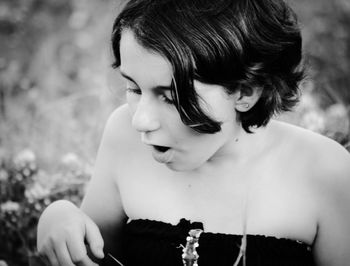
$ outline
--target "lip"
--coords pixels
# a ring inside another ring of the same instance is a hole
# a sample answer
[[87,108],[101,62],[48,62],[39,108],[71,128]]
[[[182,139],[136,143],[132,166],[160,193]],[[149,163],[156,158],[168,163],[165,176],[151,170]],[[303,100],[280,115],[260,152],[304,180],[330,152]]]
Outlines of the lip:
[[[154,143],[143,140],[142,143],[148,146],[152,149],[152,155],[155,160],[160,163],[169,163],[173,160],[175,151],[172,147],[158,143]],[[156,146],[161,146],[170,148],[164,152],[160,151],[160,150],[155,148]]]
[[153,147],[152,152],[153,158],[157,161],[161,163],[170,163],[172,160],[174,156],[174,150],[170,148],[166,151],[165,152],[161,152],[157,150]]
[[143,142],[144,144],[149,146],[153,148],[153,149],[157,146],[161,147],[165,147],[172,148],[170,146],[162,144],[156,143]]
[[[155,148],[155,146],[163,146],[161,145],[156,145],[150,144],[150,145],[152,149],[152,155],[154,159],[160,163],[168,163],[173,160],[174,154],[174,148],[173,150],[170,146],[169,149],[164,152],[160,151]],[[166,147],[168,147],[167,145]]]

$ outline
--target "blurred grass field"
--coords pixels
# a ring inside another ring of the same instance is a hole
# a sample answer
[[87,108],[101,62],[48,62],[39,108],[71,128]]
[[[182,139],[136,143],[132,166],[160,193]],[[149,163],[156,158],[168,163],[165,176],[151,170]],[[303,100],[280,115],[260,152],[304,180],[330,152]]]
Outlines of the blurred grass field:
[[88,162],[93,162],[106,118],[113,108],[119,105],[123,98],[117,73],[109,68],[112,60],[109,42],[113,18],[118,11],[119,3],[115,1],[33,1],[0,1],[0,19],[8,20],[2,31],[0,49],[0,86],[1,91],[0,112],[0,142],[1,156],[13,156],[25,148],[30,149],[36,154],[41,164],[48,169],[54,169],[64,155],[72,152]]

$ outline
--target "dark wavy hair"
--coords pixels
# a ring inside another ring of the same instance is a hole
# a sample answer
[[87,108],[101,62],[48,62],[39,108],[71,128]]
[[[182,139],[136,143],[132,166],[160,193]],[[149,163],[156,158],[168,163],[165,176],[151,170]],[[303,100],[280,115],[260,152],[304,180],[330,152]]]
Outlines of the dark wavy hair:
[[215,133],[221,130],[221,123],[212,119],[200,108],[198,96],[193,86],[194,80],[209,84],[222,85],[230,95],[238,90],[245,94],[249,94],[254,87],[262,89],[261,97],[255,105],[247,112],[237,112],[239,121],[247,132],[251,132],[251,127],[265,126],[274,114],[290,110],[299,101],[299,83],[304,76],[304,69],[302,65],[302,41],[300,31],[295,14],[287,4],[281,0],[130,0],[125,6],[114,22],[112,36],[112,47],[115,58],[114,67],[120,67],[120,53],[119,48],[122,31],[126,29],[131,30],[141,45],[164,56],[171,64],[173,69],[172,94],[177,109],[184,124],[201,133]]

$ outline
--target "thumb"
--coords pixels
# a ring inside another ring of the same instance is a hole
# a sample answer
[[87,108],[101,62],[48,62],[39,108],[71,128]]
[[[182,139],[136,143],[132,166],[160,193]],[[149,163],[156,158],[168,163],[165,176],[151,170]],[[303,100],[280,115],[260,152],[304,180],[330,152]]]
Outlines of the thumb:
[[85,237],[88,244],[92,253],[96,258],[100,258],[100,259],[104,258],[103,247],[104,246],[104,242],[99,229],[95,223],[90,219],[87,219],[86,225],[86,233]]

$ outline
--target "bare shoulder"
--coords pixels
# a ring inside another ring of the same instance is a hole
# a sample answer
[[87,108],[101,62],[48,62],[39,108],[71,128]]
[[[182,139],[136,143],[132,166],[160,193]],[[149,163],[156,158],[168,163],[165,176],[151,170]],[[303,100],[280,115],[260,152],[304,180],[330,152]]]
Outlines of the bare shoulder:
[[119,150],[125,146],[129,146],[135,139],[139,139],[137,132],[132,128],[131,123],[131,117],[128,106],[125,103],[113,111],[110,115],[106,123],[105,129],[102,140],[108,142],[113,148],[116,144]]
[[291,154],[296,160],[305,162],[308,166],[309,171],[320,178],[332,179],[337,178],[346,178],[350,173],[350,153],[345,148],[335,141],[325,136],[297,126],[282,122],[274,121],[274,127],[278,135],[283,137],[280,139],[286,143],[287,148]]
[[[114,111],[110,116],[107,121],[95,162],[94,169],[88,188],[83,200],[82,207],[90,216],[94,217],[96,221],[99,220],[101,224],[105,222],[100,219],[105,220],[114,213],[115,217],[108,219],[113,220],[119,219],[115,216],[122,216],[115,211],[118,209],[122,212],[122,208],[117,181],[118,179],[118,165],[121,165],[124,155],[122,150],[127,151],[126,146],[129,144],[124,140],[128,140],[130,137],[127,133],[130,122],[128,122],[128,110],[126,106],[121,106]],[[109,202],[109,204],[104,203]]]
[[[283,147],[283,153],[289,154],[285,157],[289,160],[288,164],[295,168],[297,167],[303,171],[302,178],[307,178],[312,187],[314,193],[323,200],[329,200],[330,205],[334,198],[346,193],[350,195],[350,154],[345,148],[335,141],[322,135],[303,128],[282,122],[274,121],[273,125],[275,134],[281,136],[280,141]],[[350,201],[346,203],[350,205]]]
[[[115,197],[118,193],[117,179],[118,175],[118,165],[122,164],[121,160],[125,157],[124,154],[131,141],[130,119],[127,106],[123,105],[114,110],[107,120],[106,124],[100,144],[95,163],[92,177],[89,183],[89,188],[84,198],[83,204],[88,201],[90,206],[94,206],[97,198],[110,196],[110,202],[116,202]],[[107,190],[110,193],[106,193]]]
[[142,147],[139,133],[132,127],[131,120],[132,120],[128,106],[125,104],[120,106],[111,113],[106,123],[105,129],[102,138],[101,142],[100,149],[108,150],[109,157],[114,158],[115,166],[122,164],[130,155],[135,154],[135,151],[139,151]]
[[289,141],[288,150],[291,154],[290,158],[304,165],[304,177],[308,179],[310,186],[310,194],[307,200],[313,201],[316,207],[315,212],[315,217],[317,225],[317,232],[314,241],[314,253],[318,265],[347,265],[350,259],[349,247],[350,242],[350,155],[348,151],[335,141],[316,133],[289,124],[276,122],[274,126],[278,133],[283,135],[282,140]]
[[[335,141],[322,135],[300,127],[282,122],[274,121],[273,126],[275,134],[282,137],[278,140],[282,150],[281,154],[285,154],[284,158],[285,162],[291,172],[298,172],[299,176],[308,182],[302,182],[302,184],[309,184],[313,200],[316,201],[318,206],[322,206],[320,215],[322,216],[326,207],[333,208],[332,204],[336,204],[334,199],[343,195],[350,195],[350,154],[345,148]],[[350,205],[350,197],[342,202]]]

